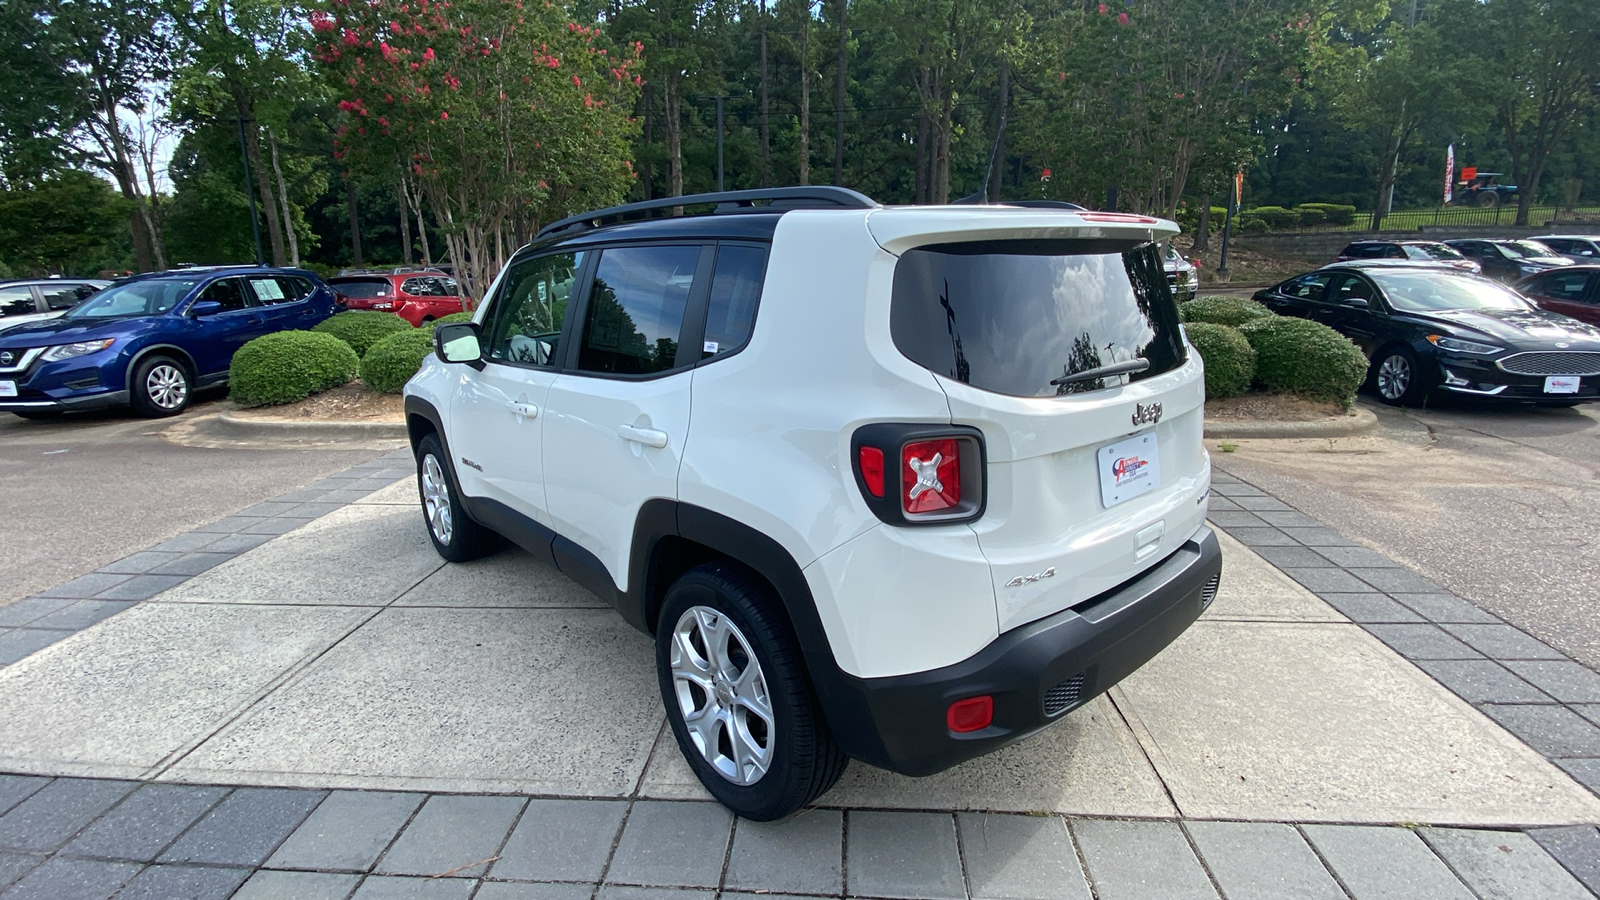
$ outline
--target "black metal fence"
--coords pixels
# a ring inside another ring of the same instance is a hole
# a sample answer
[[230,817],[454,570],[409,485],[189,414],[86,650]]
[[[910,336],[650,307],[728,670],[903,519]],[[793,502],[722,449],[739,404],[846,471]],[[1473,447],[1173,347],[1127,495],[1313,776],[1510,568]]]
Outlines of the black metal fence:
[[[1425,226],[1457,227],[1462,226],[1510,226],[1515,224],[1518,210],[1515,202],[1491,207],[1455,206],[1416,210],[1398,210],[1383,216],[1377,228],[1373,227],[1374,213],[1358,212],[1351,223],[1273,228],[1271,233],[1330,232],[1335,231],[1366,232],[1376,231],[1413,232]],[[1531,226],[1540,227],[1552,222],[1600,228],[1600,208],[1568,209],[1556,206],[1532,206],[1529,211],[1528,221]]]

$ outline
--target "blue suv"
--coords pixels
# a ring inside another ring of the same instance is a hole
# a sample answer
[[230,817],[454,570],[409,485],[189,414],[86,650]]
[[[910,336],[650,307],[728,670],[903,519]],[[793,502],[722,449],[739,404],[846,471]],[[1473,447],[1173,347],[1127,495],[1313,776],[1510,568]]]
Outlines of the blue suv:
[[140,276],[110,286],[53,320],[16,327],[0,334],[0,409],[27,418],[47,418],[65,411],[128,405],[146,417],[173,416],[185,409],[195,389],[226,383],[233,354],[251,339],[274,331],[309,328],[337,312],[335,293],[310,272],[255,266],[176,270]]

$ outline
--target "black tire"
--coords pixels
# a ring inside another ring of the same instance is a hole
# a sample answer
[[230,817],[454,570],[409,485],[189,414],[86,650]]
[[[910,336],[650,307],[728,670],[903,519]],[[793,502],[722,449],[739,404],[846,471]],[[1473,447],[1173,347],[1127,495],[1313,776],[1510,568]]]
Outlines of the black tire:
[[439,556],[450,562],[466,562],[481,558],[501,548],[503,540],[499,535],[470,518],[462,506],[459,486],[454,471],[437,435],[430,433],[419,442],[416,452],[419,495],[430,540]]
[[1487,208],[1497,207],[1501,202],[1501,198],[1497,192],[1485,190],[1478,193],[1475,198],[1476,205]]
[[[849,762],[832,737],[807,678],[799,648],[770,591],[753,576],[728,562],[711,562],[691,570],[676,581],[665,596],[656,636],[658,678],[668,719],[681,752],[708,791],[734,814],[755,821],[773,821],[792,815],[832,788]],[[717,746],[709,755],[692,737],[684,706],[705,713],[726,709],[727,717],[713,717],[708,726]],[[724,631],[723,649],[714,654],[708,650],[703,616],[732,628]],[[737,731],[747,750],[764,750],[766,766],[761,770],[759,759],[742,766],[733,743]],[[673,669],[676,650],[683,672],[713,671],[709,691],[688,678],[680,680]],[[770,723],[742,701],[748,693],[765,696]]]
[[127,385],[133,410],[140,416],[151,418],[177,416],[186,409],[193,395],[193,378],[186,365],[175,358],[157,355],[143,358],[131,369]]
[[1414,353],[1404,347],[1397,346],[1386,348],[1373,356],[1368,378],[1369,384],[1382,402],[1396,406],[1412,406],[1420,404],[1429,389]]

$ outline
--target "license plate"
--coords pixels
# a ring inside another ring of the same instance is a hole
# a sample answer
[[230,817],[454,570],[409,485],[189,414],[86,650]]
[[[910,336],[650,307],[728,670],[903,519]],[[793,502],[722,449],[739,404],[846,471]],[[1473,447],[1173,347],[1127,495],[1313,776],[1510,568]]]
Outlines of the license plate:
[[1548,394],[1574,394],[1580,392],[1580,376],[1549,376],[1545,378],[1544,392]]
[[16,382],[8,380],[0,380],[0,397],[14,397],[18,396],[18,391]]
[[1108,508],[1154,490],[1160,484],[1158,449],[1156,437],[1153,433],[1147,433],[1100,448],[1097,454],[1103,505]]

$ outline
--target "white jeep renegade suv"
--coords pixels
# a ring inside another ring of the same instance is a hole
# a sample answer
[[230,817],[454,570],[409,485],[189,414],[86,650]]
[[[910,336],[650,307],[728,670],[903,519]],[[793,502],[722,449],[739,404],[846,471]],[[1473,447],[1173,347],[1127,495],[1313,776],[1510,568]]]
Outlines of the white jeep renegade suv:
[[1211,467],[1202,445],[1203,379],[1200,358],[1187,350],[1157,244],[1177,231],[1162,219],[1022,205],[887,208],[844,188],[788,188],[684,197],[601,210],[552,224],[509,261],[473,322],[437,328],[434,352],[404,392],[426,521],[439,554],[455,562],[485,555],[508,538],[612,603],[627,621],[655,637],[660,687],[676,741],[707,790],[740,816],[766,821],[791,814],[832,787],[850,757],[907,775],[929,775],[1037,732],[1128,675],[1181,634],[1215,595],[1222,562],[1205,520]]

